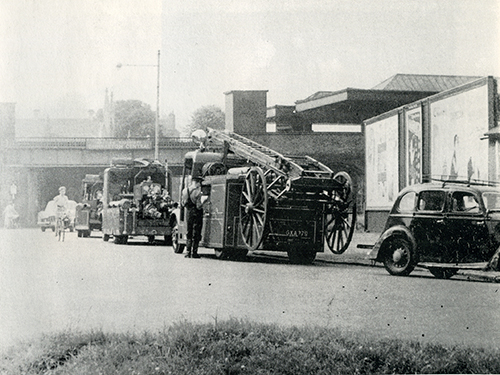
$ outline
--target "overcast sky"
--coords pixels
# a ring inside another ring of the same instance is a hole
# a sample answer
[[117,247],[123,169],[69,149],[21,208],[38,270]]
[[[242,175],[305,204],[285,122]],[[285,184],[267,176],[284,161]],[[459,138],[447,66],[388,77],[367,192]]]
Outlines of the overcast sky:
[[224,92],[234,90],[268,90],[268,105],[291,104],[318,91],[333,91],[351,87],[367,89],[397,73],[457,75],[500,75],[500,0],[252,0],[6,0],[0,0],[0,101],[15,102],[18,118],[30,117],[36,108],[53,118],[85,116],[89,109],[97,110],[102,107],[106,88],[113,91],[115,99],[140,99],[156,107],[156,68],[152,66],[127,66],[117,69],[116,64],[156,65],[157,51],[161,48],[161,115],[175,112],[179,128],[185,124],[194,110],[205,105],[218,105],[224,110]]

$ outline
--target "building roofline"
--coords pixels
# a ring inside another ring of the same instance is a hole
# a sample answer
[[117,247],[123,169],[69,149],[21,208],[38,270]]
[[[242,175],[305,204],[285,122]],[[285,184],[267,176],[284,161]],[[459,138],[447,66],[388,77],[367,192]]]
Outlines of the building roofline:
[[450,89],[440,92],[434,94],[422,99],[420,99],[393,109],[377,116],[365,120],[362,122],[366,125],[368,125],[375,122],[398,114],[398,113],[406,108],[414,108],[419,105],[426,101],[432,102],[454,95],[459,92],[465,89],[469,89],[482,86],[482,85],[487,84],[489,78],[495,78],[491,76],[485,76],[478,79]]
[[232,93],[249,92],[266,92],[266,93],[270,90],[232,90],[224,92],[224,95],[227,95]]
[[301,100],[295,102],[297,111],[303,111],[350,100],[380,100],[381,97],[390,97],[404,95],[414,95],[418,93],[432,95],[438,92],[434,91],[394,90],[359,89],[351,88],[346,88],[332,93],[331,95],[321,97],[317,99]]

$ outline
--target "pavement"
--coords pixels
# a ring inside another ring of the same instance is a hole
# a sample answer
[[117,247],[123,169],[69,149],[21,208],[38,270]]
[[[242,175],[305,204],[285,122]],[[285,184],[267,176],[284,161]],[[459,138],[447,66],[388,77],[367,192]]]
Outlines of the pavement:
[[[358,230],[354,233],[353,238],[348,248],[344,254],[338,255],[334,254],[329,251],[317,254],[316,260],[335,263],[342,263],[378,267],[383,267],[383,263],[375,263],[366,257],[370,250],[366,245],[372,245],[376,242],[380,235],[380,233],[367,232]],[[478,281],[500,283],[500,272],[491,271],[469,270],[459,270],[455,277],[458,277],[473,281]],[[426,268],[417,267],[414,272],[429,272]]]

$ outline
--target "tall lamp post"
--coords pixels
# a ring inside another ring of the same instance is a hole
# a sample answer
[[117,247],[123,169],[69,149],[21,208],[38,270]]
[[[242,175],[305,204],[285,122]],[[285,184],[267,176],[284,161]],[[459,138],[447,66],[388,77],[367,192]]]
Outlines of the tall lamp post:
[[158,50],[158,59],[156,65],[132,64],[124,64],[118,63],[116,67],[119,69],[124,66],[144,66],[157,67],[157,90],[156,107],[155,130],[154,159],[157,160],[159,159],[159,112],[160,80],[160,50]]

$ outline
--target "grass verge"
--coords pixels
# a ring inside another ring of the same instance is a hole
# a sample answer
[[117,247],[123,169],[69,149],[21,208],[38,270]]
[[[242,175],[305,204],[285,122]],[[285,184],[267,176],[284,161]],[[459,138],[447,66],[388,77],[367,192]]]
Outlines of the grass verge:
[[472,348],[458,346],[448,347],[439,345],[391,339],[377,340],[358,334],[346,333],[337,329],[284,327],[276,325],[256,324],[234,319],[214,324],[194,324],[187,322],[178,323],[158,333],[128,334],[106,334],[102,332],[79,333],[73,332],[44,337],[39,340],[11,348],[0,360],[0,374],[45,374],[49,375],[62,374],[82,375],[103,374],[292,374],[360,374],[383,373],[399,374],[420,373],[500,373],[500,350]]

